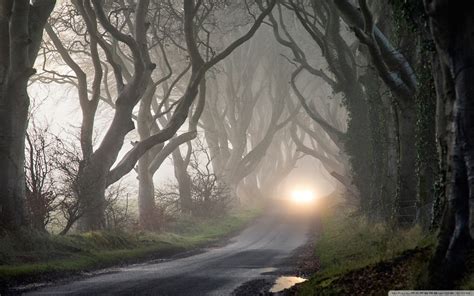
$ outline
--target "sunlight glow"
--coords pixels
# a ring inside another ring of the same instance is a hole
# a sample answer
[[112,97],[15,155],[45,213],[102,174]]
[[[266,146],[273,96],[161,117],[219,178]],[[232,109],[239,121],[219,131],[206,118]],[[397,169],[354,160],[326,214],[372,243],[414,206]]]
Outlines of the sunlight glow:
[[296,190],[291,192],[291,198],[294,202],[301,203],[310,203],[314,201],[315,199],[315,195],[313,191],[307,190]]

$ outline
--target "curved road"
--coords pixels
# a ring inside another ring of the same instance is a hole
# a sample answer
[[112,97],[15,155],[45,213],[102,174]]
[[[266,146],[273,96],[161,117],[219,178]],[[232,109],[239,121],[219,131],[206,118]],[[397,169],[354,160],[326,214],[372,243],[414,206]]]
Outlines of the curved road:
[[27,295],[229,295],[239,286],[249,281],[260,278],[275,279],[280,269],[286,266],[285,262],[294,250],[306,242],[309,228],[309,219],[299,215],[289,216],[286,210],[274,208],[270,210],[253,224],[231,240],[227,246],[209,249],[202,253],[183,258],[160,262],[152,262],[109,270],[105,273],[55,286],[51,286],[31,292]]

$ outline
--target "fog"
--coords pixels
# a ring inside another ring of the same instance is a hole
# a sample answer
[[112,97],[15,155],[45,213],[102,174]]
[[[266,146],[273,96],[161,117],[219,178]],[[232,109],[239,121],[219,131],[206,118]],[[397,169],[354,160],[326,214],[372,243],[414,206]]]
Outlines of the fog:
[[[196,128],[198,145],[192,148],[196,150],[195,169],[199,172],[208,160],[213,164],[206,168],[226,190],[232,199],[253,203],[252,199],[289,198],[293,189],[303,186],[312,188],[318,195],[326,196],[335,191],[345,191],[340,183],[316,156],[299,151],[291,141],[291,130],[297,121],[306,124],[327,143],[315,145],[315,140],[304,136],[303,130],[299,143],[313,149],[337,162],[345,157],[322,129],[310,124],[312,120],[302,108],[290,86],[291,76],[296,67],[290,60],[291,51],[279,44],[268,24],[264,24],[251,40],[241,45],[222,61],[215,65],[206,75],[205,106]],[[79,95],[81,90],[72,78],[78,74],[64,59],[66,54],[54,50],[57,46],[46,33],[44,48],[40,53],[36,65],[38,72],[29,88],[32,104],[31,121],[33,125],[60,139],[78,154],[80,149],[81,128],[84,124]],[[163,96],[168,95],[171,101],[177,101],[184,93],[186,80],[190,79],[188,72],[179,73],[186,65],[186,54],[178,47],[178,51],[168,50],[173,45],[164,39],[161,50],[154,48],[149,55],[158,68],[152,73],[152,79],[157,80],[171,70],[174,74],[157,86],[151,107],[156,108]],[[347,113],[342,105],[341,96],[334,93],[324,79],[316,79],[307,73],[300,73],[297,84],[308,105],[319,112],[319,116],[342,131],[346,129]],[[117,90],[109,69],[110,65],[104,64],[103,85],[94,119],[93,133],[90,137],[94,149],[98,149],[111,126],[114,115],[113,106]],[[168,151],[161,165],[149,173],[154,185],[149,188],[158,195],[177,187],[179,193],[181,179],[176,179],[175,157],[185,157],[189,146],[194,144],[192,140],[177,147],[178,154]],[[221,16],[214,16],[218,22],[222,22],[223,27],[212,27],[215,32],[208,41],[211,51],[205,49],[206,60],[250,29],[251,19],[233,21]],[[123,191],[118,199],[130,199],[134,208],[140,203],[140,190],[144,191],[138,162],[132,169],[121,177],[118,183]],[[133,147],[133,143],[144,140],[148,132],[140,134],[140,119],[143,115],[143,106],[141,102],[133,108],[132,118],[135,128],[126,134],[111,169],[112,171]],[[327,67],[318,47],[303,39],[308,37],[296,28],[290,28],[300,46],[314,53],[308,61],[315,67]],[[88,57],[80,53],[68,55],[83,69],[86,76],[90,95],[94,70]],[[48,33],[64,39],[64,47],[77,46],[78,36],[74,36],[74,32],[65,30],[67,24],[59,22],[60,33]],[[123,52],[122,66],[133,72],[126,48],[119,47]],[[164,127],[171,113],[167,113],[157,120],[156,128]],[[177,135],[187,133],[190,121],[186,120],[177,130]],[[221,134],[229,143],[214,142],[212,133]],[[59,18],[61,9],[72,9],[67,3],[60,3],[56,10]],[[277,105],[282,105],[273,113],[268,112]],[[152,162],[149,155],[143,162]],[[282,124],[274,131],[272,125]],[[196,108],[200,95],[191,109]],[[159,196],[147,198],[156,199],[159,205]],[[165,141],[163,145],[169,145],[172,141]],[[296,21],[290,17],[289,23]],[[174,87],[169,89],[170,82]]]
[[0,294],[31,294],[260,295],[271,293],[319,295],[386,295],[390,289],[473,289],[472,242],[474,231],[474,144],[474,66],[474,6],[471,1],[319,0],[166,0],[1,0],[0,5]]

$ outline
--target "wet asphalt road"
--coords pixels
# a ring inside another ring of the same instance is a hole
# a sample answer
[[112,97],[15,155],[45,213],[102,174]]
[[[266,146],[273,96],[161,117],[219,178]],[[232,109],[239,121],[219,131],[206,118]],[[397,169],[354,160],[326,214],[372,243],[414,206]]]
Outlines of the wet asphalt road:
[[51,286],[31,292],[26,295],[187,295],[231,295],[236,288],[249,281],[261,278],[272,280],[289,265],[289,258],[294,250],[304,244],[308,240],[309,219],[298,215],[288,215],[288,211],[282,208],[274,208],[269,211],[241,233],[229,241],[226,246],[208,249],[201,253],[187,257],[161,262],[152,262],[113,269],[109,270],[105,273],[55,286]]

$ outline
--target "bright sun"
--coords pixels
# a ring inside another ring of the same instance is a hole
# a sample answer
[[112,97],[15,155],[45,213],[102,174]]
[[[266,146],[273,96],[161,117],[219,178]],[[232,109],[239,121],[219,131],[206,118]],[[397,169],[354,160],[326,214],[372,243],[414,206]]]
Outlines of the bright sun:
[[293,192],[292,190],[291,196],[292,200],[298,203],[310,203],[314,201],[315,199],[315,195],[313,191],[309,190],[294,190]]

